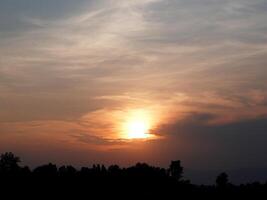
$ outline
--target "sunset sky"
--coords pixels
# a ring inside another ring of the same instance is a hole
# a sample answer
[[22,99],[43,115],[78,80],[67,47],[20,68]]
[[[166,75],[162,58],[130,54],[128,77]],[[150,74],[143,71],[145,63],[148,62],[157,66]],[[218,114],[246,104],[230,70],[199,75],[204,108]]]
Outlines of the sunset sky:
[[125,166],[141,161],[160,166],[167,166],[171,160],[180,159],[184,167],[204,169],[232,169],[252,167],[267,167],[267,0],[0,0],[0,152],[12,151],[23,158],[23,163],[33,166],[49,162],[79,166],[95,163],[111,164],[116,163]]

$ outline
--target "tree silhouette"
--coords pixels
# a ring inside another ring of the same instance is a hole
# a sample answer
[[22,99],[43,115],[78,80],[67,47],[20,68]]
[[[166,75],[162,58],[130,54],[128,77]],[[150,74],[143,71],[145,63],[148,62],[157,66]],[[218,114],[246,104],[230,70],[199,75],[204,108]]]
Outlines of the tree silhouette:
[[12,153],[10,152],[6,152],[8,153],[1,154],[0,159],[0,173],[4,173],[6,175],[12,173],[16,173],[19,169],[20,158],[16,156]]
[[169,169],[170,176],[174,178],[178,181],[182,178],[183,170],[183,166],[182,168],[180,160],[176,160],[178,161],[171,161],[171,163]]
[[61,166],[58,170],[59,175],[62,176],[74,176],[77,172],[77,171],[74,167],[70,166]]
[[228,175],[224,172],[219,175],[218,176],[216,179],[216,184],[218,188],[226,188],[226,187],[229,183]]
[[41,176],[48,177],[57,176],[57,166],[52,164],[52,163],[47,164],[49,165],[44,165],[36,168],[36,170],[35,168],[33,172],[35,173],[34,174]]
[[117,165],[112,165],[108,167],[98,164],[91,167],[83,167],[78,170],[71,166],[62,166],[58,168],[56,165],[50,163],[46,165],[39,166],[32,171],[27,166],[23,167],[19,167],[20,159],[12,153],[8,152],[0,156],[0,198],[5,192],[9,195],[14,194],[18,194],[20,199],[23,192],[33,194],[37,193],[41,195],[48,194],[47,199],[54,197],[54,193],[58,194],[60,198],[74,196],[76,200],[77,194],[84,198],[84,195],[89,198],[97,195],[101,200],[101,197],[116,197],[120,196],[124,199],[131,197],[138,199],[141,197],[147,197],[147,199],[171,199],[194,198],[213,199],[235,197],[257,199],[256,194],[264,194],[267,198],[267,183],[263,184],[259,182],[244,184],[238,186],[229,183],[228,176],[226,173],[221,173],[216,180],[216,186],[200,185],[191,184],[190,181],[182,180],[183,169],[180,160],[172,161],[168,169],[152,166],[145,163],[137,163],[136,165],[125,168],[121,168]]
[[108,168],[108,172],[112,173],[113,174],[119,174],[119,173],[121,170],[119,166],[117,165],[112,165]]

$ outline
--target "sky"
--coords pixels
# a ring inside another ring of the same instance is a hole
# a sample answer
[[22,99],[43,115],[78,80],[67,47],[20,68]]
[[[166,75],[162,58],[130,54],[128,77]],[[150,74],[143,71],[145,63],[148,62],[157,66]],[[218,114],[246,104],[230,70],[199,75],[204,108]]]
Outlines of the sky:
[[[11,151],[22,157],[23,163],[33,166],[51,161],[60,164],[87,165],[95,163],[130,165],[141,161],[160,166],[168,166],[170,160],[180,159],[185,167],[203,169],[230,169],[267,167],[267,56],[267,0],[96,0],[0,0],[0,152]],[[148,133],[149,138],[137,139],[129,138],[129,127],[141,122]]]

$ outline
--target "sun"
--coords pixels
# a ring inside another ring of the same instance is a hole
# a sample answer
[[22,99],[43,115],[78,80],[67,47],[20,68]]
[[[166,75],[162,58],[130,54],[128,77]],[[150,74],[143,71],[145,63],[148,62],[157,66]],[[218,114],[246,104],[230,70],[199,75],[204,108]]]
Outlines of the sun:
[[136,121],[132,121],[128,123],[127,127],[128,137],[130,139],[138,139],[147,138],[151,135],[148,134],[149,129],[149,125],[145,122],[140,120],[141,121],[137,120]]
[[130,112],[129,112],[126,120],[123,126],[124,132],[125,137],[128,139],[144,139],[152,137],[152,134],[149,133],[150,130],[152,125],[151,124],[152,121],[149,112],[144,110],[134,110]]

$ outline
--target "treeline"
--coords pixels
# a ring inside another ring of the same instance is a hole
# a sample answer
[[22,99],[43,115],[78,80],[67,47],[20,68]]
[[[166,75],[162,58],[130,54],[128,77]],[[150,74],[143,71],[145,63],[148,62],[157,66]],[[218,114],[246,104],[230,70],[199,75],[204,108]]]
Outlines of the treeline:
[[20,158],[9,152],[5,153],[0,156],[0,194],[5,194],[19,196],[40,195],[50,198],[57,196],[60,197],[81,197],[85,195],[88,199],[92,198],[96,196],[101,197],[121,197],[127,199],[132,198],[151,197],[155,198],[159,197],[163,198],[184,197],[205,197],[209,198],[242,197],[249,197],[254,198],[258,195],[262,195],[267,196],[267,183],[264,184],[257,182],[239,185],[234,185],[229,182],[227,173],[223,173],[219,174],[214,185],[207,186],[191,184],[189,180],[183,180],[183,168],[179,160],[175,161],[171,161],[170,165],[168,169],[151,166],[145,163],[138,163],[134,166],[126,168],[121,168],[117,165],[112,165],[108,167],[101,165],[94,165],[91,167],[83,167],[79,170],[71,166],[62,166],[58,167],[51,163],[46,165],[40,166],[32,170],[26,166],[20,166]]

